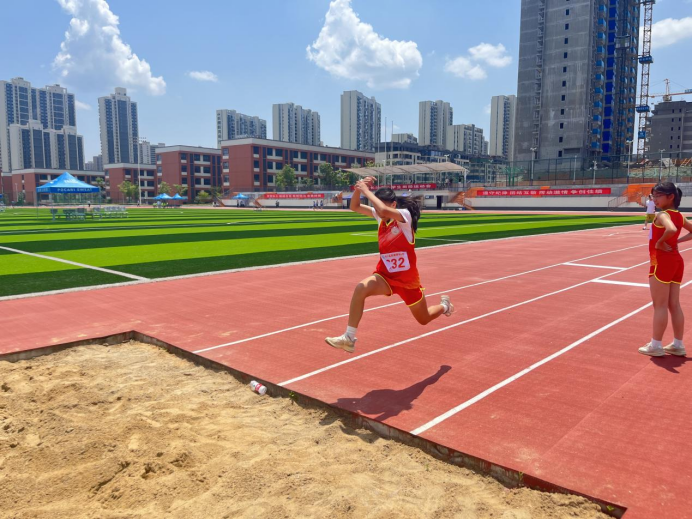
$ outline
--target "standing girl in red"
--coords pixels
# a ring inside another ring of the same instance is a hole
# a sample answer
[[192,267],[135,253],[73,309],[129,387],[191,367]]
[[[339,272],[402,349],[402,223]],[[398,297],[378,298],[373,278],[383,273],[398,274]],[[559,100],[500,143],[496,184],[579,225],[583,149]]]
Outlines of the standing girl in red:
[[[652,194],[656,205],[661,211],[657,213],[650,230],[649,250],[651,259],[650,264],[649,281],[654,310],[652,341],[639,349],[640,353],[652,356],[663,356],[667,353],[679,356],[687,356],[683,342],[684,326],[684,316],[679,302],[680,288],[684,272],[684,261],[678,250],[679,243],[691,240],[691,224],[678,210],[682,194],[681,190],[669,181],[655,185]],[[662,347],[662,339],[668,323],[668,314],[670,314],[674,333],[674,340],[672,344]],[[689,232],[685,237],[679,238],[681,229],[685,229]]]
[[[351,353],[355,349],[356,331],[364,310],[365,299],[370,296],[398,294],[405,302],[418,322],[424,325],[444,314],[448,317],[455,311],[448,295],[442,295],[440,305],[427,306],[424,290],[420,283],[414,247],[415,241],[414,235],[420,215],[420,209],[417,201],[410,197],[398,197],[391,188],[380,188],[374,193],[369,190],[375,179],[368,177],[357,182],[351,201],[350,210],[375,218],[378,223],[378,238],[380,259],[374,273],[360,282],[355,288],[351,302],[347,330],[342,336],[325,338],[328,344]],[[373,207],[361,206],[360,199],[362,194],[372,203]]]

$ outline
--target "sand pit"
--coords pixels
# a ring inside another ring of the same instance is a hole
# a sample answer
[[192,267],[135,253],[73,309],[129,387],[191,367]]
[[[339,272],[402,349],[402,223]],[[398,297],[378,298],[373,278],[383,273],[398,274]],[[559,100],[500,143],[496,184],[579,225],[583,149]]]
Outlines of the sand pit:
[[605,517],[597,506],[580,497],[543,493],[527,489],[507,489],[493,479],[438,461],[416,449],[380,438],[367,430],[354,430],[329,411],[306,409],[288,399],[260,397],[226,373],[200,367],[153,346],[132,342],[121,345],[77,347],[47,356],[14,363],[0,361],[0,517],[43,517],[280,518],[284,517],[391,518],[586,518]]

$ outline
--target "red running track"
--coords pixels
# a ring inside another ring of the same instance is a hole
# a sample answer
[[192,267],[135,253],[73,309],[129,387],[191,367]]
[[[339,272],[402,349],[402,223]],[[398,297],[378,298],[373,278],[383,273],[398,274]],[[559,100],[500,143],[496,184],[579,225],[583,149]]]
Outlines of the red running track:
[[[651,359],[636,352],[650,337],[652,310],[648,306],[646,237],[637,225],[617,228],[452,245],[418,250],[419,264],[430,303],[442,292],[450,294],[458,312],[421,328],[397,298],[372,298],[359,329],[356,354],[350,355],[324,345],[323,337],[343,332],[353,285],[372,271],[376,256],[353,258],[20,299],[0,301],[0,324],[5,333],[0,341],[0,353],[8,353],[135,330],[255,376],[489,462],[625,508],[627,517],[691,517],[691,357]],[[691,316],[691,286],[681,289],[685,316]],[[691,346],[691,319],[686,323],[686,345]],[[686,281],[690,281],[690,252],[686,252]]]

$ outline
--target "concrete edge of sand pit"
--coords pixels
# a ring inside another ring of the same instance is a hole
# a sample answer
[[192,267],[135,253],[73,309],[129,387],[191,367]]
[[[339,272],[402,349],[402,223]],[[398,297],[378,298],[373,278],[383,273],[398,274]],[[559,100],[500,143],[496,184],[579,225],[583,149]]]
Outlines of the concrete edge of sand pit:
[[556,485],[531,475],[472,456],[363,416],[356,413],[333,406],[314,398],[298,393],[209,359],[135,330],[131,330],[102,337],[86,338],[75,341],[2,354],[0,354],[0,361],[15,362],[52,354],[74,347],[98,343],[102,345],[118,345],[132,340],[162,348],[179,357],[204,367],[227,372],[240,382],[247,385],[252,379],[262,382],[268,389],[267,394],[273,397],[287,398],[305,408],[327,410],[346,420],[348,427],[363,427],[386,439],[394,440],[418,449],[437,459],[459,467],[463,467],[482,475],[490,476],[508,488],[519,488],[524,487],[535,490],[554,493],[569,494],[583,497],[598,505],[604,513],[616,518],[621,518],[626,512],[626,507]]

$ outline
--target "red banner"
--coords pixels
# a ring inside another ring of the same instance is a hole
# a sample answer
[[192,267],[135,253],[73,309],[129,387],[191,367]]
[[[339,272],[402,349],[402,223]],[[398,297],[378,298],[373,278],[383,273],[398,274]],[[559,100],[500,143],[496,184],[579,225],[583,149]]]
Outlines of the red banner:
[[[380,186],[381,187],[389,187],[394,190],[416,190],[437,189],[437,183],[417,183],[415,184],[406,184],[388,185]],[[351,190],[354,191],[354,186],[351,186]],[[372,189],[377,189],[379,186],[376,186]]]
[[519,197],[542,196],[579,196],[602,195],[607,195],[611,194],[611,188],[582,188],[580,189],[541,189],[529,190],[525,189],[519,190],[479,190],[476,195],[479,197]]
[[263,198],[268,199],[324,199],[326,194],[322,193],[266,193]]

